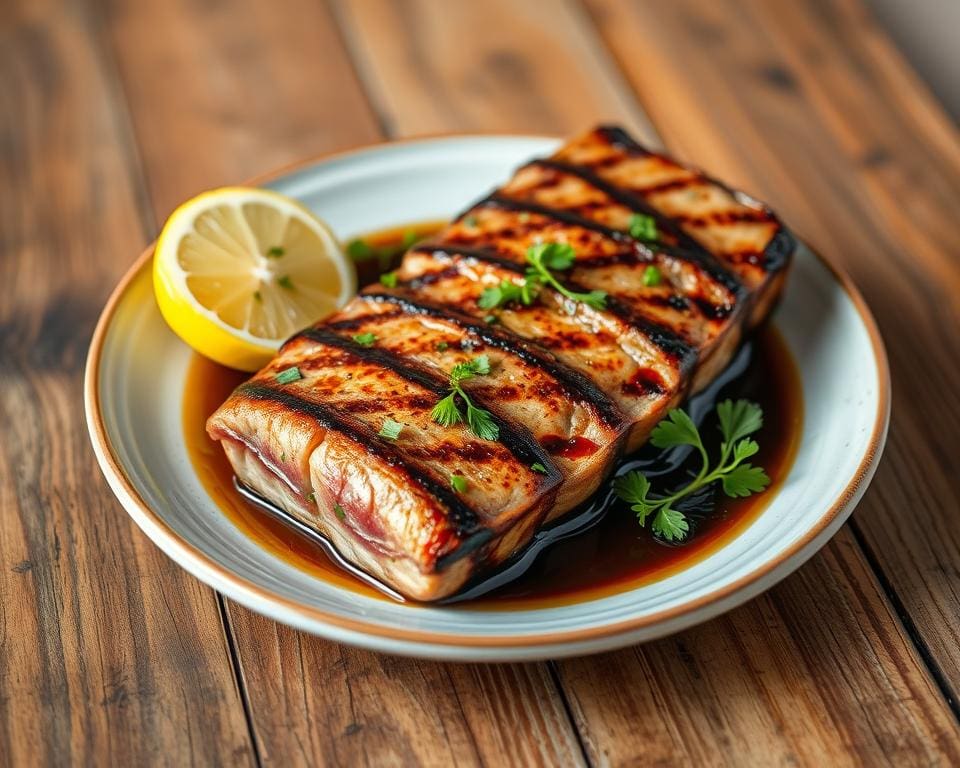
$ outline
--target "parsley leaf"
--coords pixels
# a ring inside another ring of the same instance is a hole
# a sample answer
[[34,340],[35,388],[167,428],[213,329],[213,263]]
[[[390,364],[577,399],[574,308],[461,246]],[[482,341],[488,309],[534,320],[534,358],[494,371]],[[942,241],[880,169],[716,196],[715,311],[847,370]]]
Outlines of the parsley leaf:
[[762,468],[747,464],[742,464],[731,469],[721,480],[724,493],[731,497],[746,497],[763,490],[770,484],[770,479]]
[[530,469],[533,471],[544,474],[547,474],[547,469],[541,462],[536,462],[531,465]]
[[273,246],[266,251],[266,257],[271,258],[278,258],[282,257],[285,253],[285,249],[280,246]]
[[662,281],[662,275],[659,269],[654,265],[650,265],[645,268],[642,277],[642,282],[645,287],[654,287],[659,285]]
[[380,275],[379,281],[383,286],[391,288],[396,287],[398,278],[396,272],[388,272]]
[[647,214],[634,213],[630,218],[628,226],[630,235],[636,239],[646,242],[655,242],[659,239],[659,235],[655,218]]
[[333,508],[333,510],[337,518],[342,521],[344,520],[346,515],[344,510],[342,506],[338,503],[336,503]]
[[[450,372],[449,394],[438,402],[431,412],[431,418],[437,423],[447,427],[452,426],[465,420],[470,430],[481,439],[495,441],[499,436],[499,426],[488,411],[475,406],[461,386],[461,382],[478,375],[488,375],[491,370],[488,355],[480,355],[472,360],[456,364]],[[458,404],[458,398],[462,400],[466,407],[466,414],[462,413]]]
[[402,424],[389,417],[385,419],[382,427],[378,434],[380,436],[392,440],[396,440],[399,436],[403,428]]
[[683,513],[668,507],[662,507],[658,512],[651,525],[653,531],[669,541],[681,540],[685,538],[689,530],[689,525]]
[[595,290],[584,293],[575,292],[561,284],[553,274],[552,270],[562,271],[570,268],[574,264],[575,251],[569,244],[552,242],[550,243],[539,243],[530,247],[526,253],[526,259],[529,265],[527,272],[527,282],[534,280],[549,286],[572,301],[586,304],[595,309],[601,310],[605,308],[607,296],[605,291]]
[[293,284],[291,279],[289,275],[281,275],[276,278],[277,284],[286,289],[293,289]]
[[552,272],[567,270],[573,266],[575,258],[575,250],[567,243],[538,243],[529,247],[525,256],[528,266],[524,278],[519,282],[506,279],[501,281],[499,285],[485,288],[478,299],[478,306],[483,309],[491,309],[514,303],[530,305],[537,297],[543,285],[547,285],[573,301],[586,304],[596,309],[605,309],[607,297],[606,291],[592,290],[588,292],[574,292],[561,283]]
[[374,255],[374,249],[365,241],[361,239],[354,239],[348,243],[346,248],[348,256],[352,259],[357,261],[367,259]]
[[450,475],[450,484],[455,491],[459,493],[464,493],[468,487],[468,482],[465,477],[457,474]]
[[689,525],[684,514],[674,507],[677,502],[716,482],[720,483],[724,493],[731,497],[744,497],[763,491],[770,483],[770,479],[763,469],[743,461],[759,452],[759,444],[748,436],[762,427],[762,408],[746,400],[728,401],[718,403],[717,412],[723,438],[719,459],[713,467],[697,427],[687,413],[680,409],[671,410],[651,433],[651,443],[657,447],[693,446],[701,456],[701,470],[687,485],[667,496],[651,496],[651,484],[648,478],[638,471],[627,472],[614,480],[614,490],[617,496],[629,503],[642,527],[652,514],[651,530],[666,541],[681,541],[689,534]]
[[275,378],[278,383],[285,384],[302,379],[302,375],[298,367],[294,366],[284,370],[277,374]]
[[364,347],[370,347],[376,342],[376,334],[369,332],[360,334],[356,334],[352,336],[353,340],[360,345]]
[[700,436],[697,427],[687,413],[680,409],[673,409],[668,413],[666,418],[659,422],[651,434],[650,442],[658,448],[668,448],[683,445],[698,447],[702,445]]

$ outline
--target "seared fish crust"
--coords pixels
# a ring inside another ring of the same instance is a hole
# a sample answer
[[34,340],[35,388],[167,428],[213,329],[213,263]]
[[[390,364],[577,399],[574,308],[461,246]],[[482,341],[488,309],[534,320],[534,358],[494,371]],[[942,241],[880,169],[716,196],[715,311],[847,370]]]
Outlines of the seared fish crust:
[[[208,433],[221,444],[241,481],[328,537],[345,557],[413,599],[434,600],[453,594],[475,577],[498,566],[524,546],[539,527],[581,504],[601,485],[622,453],[637,449],[666,412],[709,382],[726,366],[746,331],[767,317],[781,290],[796,243],[770,209],[700,172],[640,146],[620,128],[602,126],[562,146],[553,156],[527,163],[508,183],[471,207],[435,237],[412,248],[403,258],[394,287],[370,286],[338,313],[289,339],[272,362],[234,392],[208,421]],[[545,287],[531,305],[510,304],[498,310],[494,325],[478,302],[484,289],[523,279],[528,247],[541,242],[567,243],[575,250],[575,263],[561,277],[569,290],[607,292],[606,307],[597,310]],[[489,359],[490,373],[465,379],[461,385],[475,406],[490,411],[499,430],[498,440],[480,439],[463,424],[443,427],[431,418],[432,407],[447,394],[451,368],[481,355]],[[630,235],[637,214],[652,217],[659,236],[648,243]],[[396,439],[381,431],[387,418],[403,425]],[[301,378],[280,383],[277,374],[296,366]],[[645,276],[652,265],[660,277],[653,285]]]

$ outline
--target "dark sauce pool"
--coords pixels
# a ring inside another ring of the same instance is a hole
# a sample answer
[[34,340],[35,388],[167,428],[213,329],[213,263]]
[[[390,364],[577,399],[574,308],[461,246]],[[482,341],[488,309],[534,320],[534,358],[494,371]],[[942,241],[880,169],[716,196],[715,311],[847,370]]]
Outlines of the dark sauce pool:
[[[687,514],[691,532],[682,544],[668,544],[639,527],[629,507],[611,494],[608,483],[585,505],[536,535],[530,546],[496,575],[467,588],[448,603],[469,601],[470,608],[526,609],[571,603],[626,591],[671,575],[709,556],[741,532],[762,512],[788,473],[801,437],[803,409],[799,375],[780,334],[770,325],[758,330],[713,385],[684,405],[699,426],[712,455],[716,455],[719,433],[713,411],[718,400],[746,398],[758,403],[764,410],[764,426],[755,437],[762,448],[751,461],[765,468],[773,482],[766,492],[744,499],[732,499],[709,491],[678,508]],[[204,486],[228,518],[266,550],[317,578],[371,597],[390,599],[341,570],[315,545],[243,499],[233,484],[233,472],[220,446],[209,439],[205,431],[205,420],[247,376],[195,355],[189,367],[183,403],[183,426],[188,455]],[[433,222],[374,233],[362,238],[365,245],[352,247],[361,285],[372,282],[397,259],[411,240],[435,232],[443,223]],[[617,470],[642,469],[658,491],[680,485],[698,465],[684,448],[663,452],[648,445],[621,463]]]

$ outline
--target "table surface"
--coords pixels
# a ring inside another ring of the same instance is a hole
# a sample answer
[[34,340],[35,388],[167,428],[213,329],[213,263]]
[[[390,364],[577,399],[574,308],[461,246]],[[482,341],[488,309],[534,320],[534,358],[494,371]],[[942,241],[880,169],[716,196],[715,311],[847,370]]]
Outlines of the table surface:
[[[960,141],[952,124],[858,0],[618,2],[614,0],[365,1],[5,0],[0,15],[0,416],[0,763],[21,764],[439,764],[960,764],[960,395],[960,258]],[[107,294],[179,200],[327,150],[424,132],[485,131],[572,133],[601,120],[621,121],[645,137],[655,129],[670,150],[770,202],[804,238],[851,272],[878,317],[893,369],[893,418],[886,453],[872,486],[848,525],[811,561],[762,597],[718,619],[664,640],[600,656],[556,662],[492,666],[443,664],[382,656],[301,634],[236,606],[179,569],[142,535],[111,495],[96,465],[82,416],[81,381],[87,344]]]

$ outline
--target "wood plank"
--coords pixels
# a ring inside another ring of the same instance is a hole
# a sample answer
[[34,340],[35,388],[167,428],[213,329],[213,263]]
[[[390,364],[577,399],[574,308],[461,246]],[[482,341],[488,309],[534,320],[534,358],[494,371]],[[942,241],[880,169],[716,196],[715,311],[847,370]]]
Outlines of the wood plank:
[[0,459],[0,764],[17,765],[249,764],[252,760],[252,745],[224,639],[217,596],[176,567],[147,542],[106,488],[89,445],[80,396],[87,343],[106,295],[145,243],[140,204],[142,189],[112,69],[100,53],[97,22],[85,4],[40,0],[0,4],[0,287],[0,418],[4,426]]
[[[310,2],[285,5],[284,14],[269,13],[265,5],[253,2],[197,7],[194,3],[111,3],[106,27],[119,59],[158,221],[181,199],[205,187],[236,180],[309,155],[379,138],[379,127],[373,111],[363,99],[334,26],[322,5]],[[578,764],[582,758],[576,736],[545,664],[487,669],[405,661],[340,646],[276,624],[229,603],[230,628],[242,673],[261,760],[273,765],[434,763],[495,764],[506,755],[523,764]],[[248,84],[262,79],[264,70],[284,79],[283,94],[270,96],[267,104],[252,103]],[[191,113],[182,132],[161,128],[166,116]],[[175,72],[175,87],[155,82]],[[207,41],[202,51],[194,42]]]
[[657,142],[646,118],[624,86],[621,76],[576,1],[562,0],[522,4],[505,0],[441,3],[419,0],[397,3],[386,0],[333,0],[364,82],[392,136],[443,131],[523,131],[531,134],[582,131],[600,119],[617,119],[651,142]]
[[[902,758],[910,752],[948,761],[956,751],[958,727],[874,576],[863,552],[847,530],[799,573],[762,601],[672,641],[621,654],[558,664],[565,689],[576,704],[580,729],[593,762],[627,763],[694,759],[717,764],[744,754],[764,763],[764,755],[827,757],[833,762],[857,762],[859,752],[879,760],[887,750]],[[340,3],[340,14],[387,122],[400,132],[428,129],[463,130],[494,127],[501,130],[571,132],[598,118],[613,118],[635,126],[637,115],[615,74],[594,68],[580,52],[591,43],[589,26],[567,23],[568,3],[538,4],[536,34],[510,17],[505,7],[487,3],[475,14],[462,4],[406,4],[401,20],[383,2]],[[670,144],[682,154],[693,145],[710,169],[771,199],[793,221],[795,208],[816,220],[823,188],[832,184],[830,165],[817,164],[802,177],[821,176],[802,199],[776,197],[782,184],[803,185],[789,179],[756,136],[760,129],[730,107],[714,115],[699,100],[708,93],[711,108],[741,84],[775,125],[802,131],[800,115],[784,118],[776,87],[781,72],[750,59],[752,81],[740,73],[725,86],[721,75],[709,75],[712,57],[750,49],[743,40],[713,49],[688,72],[686,50],[714,34],[713,17],[724,16],[728,27],[741,21],[735,10],[697,8],[683,13],[684,35],[660,40],[656,71],[639,41],[664,34],[647,5],[603,5],[603,28],[623,61],[632,61],[631,80],[656,92],[638,89]],[[469,76],[490,59],[489,44],[504,58],[525,62],[503,72],[487,66],[484,75],[491,84],[471,92],[469,108],[437,107],[435,101],[456,106],[470,86]],[[560,93],[563,103],[530,110],[512,107],[518,82],[539,95]],[[675,89],[687,97],[665,122],[656,100],[673,103]],[[700,708],[699,687],[713,690],[724,709]],[[758,663],[729,663],[716,648],[730,649]],[[897,723],[911,723],[913,733],[897,735]],[[784,681],[782,688],[767,688],[765,676]],[[835,200],[835,217],[842,217],[846,201]],[[687,679],[674,677],[678,657]],[[673,14],[670,4],[657,4],[663,16]],[[532,84],[515,73],[536,73]],[[687,146],[674,141],[675,134],[687,138]],[[439,49],[433,42],[457,41]],[[635,27],[646,24],[644,37]]]
[[[594,0],[597,22],[672,148],[691,160],[705,163],[770,200],[804,237],[850,271],[876,314],[891,359],[894,401],[887,453],[870,490],[854,516],[854,527],[955,699],[960,688],[960,532],[956,521],[960,498],[956,459],[960,452],[960,402],[955,387],[960,375],[960,304],[955,300],[960,286],[960,231],[956,224],[956,205],[960,197],[960,142],[957,131],[860,4],[849,0],[823,0],[805,5],[755,2],[723,5],[696,0],[646,7]],[[683,69],[675,66],[676,50],[685,50]]]
[[278,765],[332,764],[337,765],[581,765],[582,755],[563,705],[545,664],[474,666],[436,663],[375,654],[315,639],[231,605],[231,623],[237,637],[260,654],[245,664],[244,673],[251,698],[256,704],[256,720],[262,761]]

